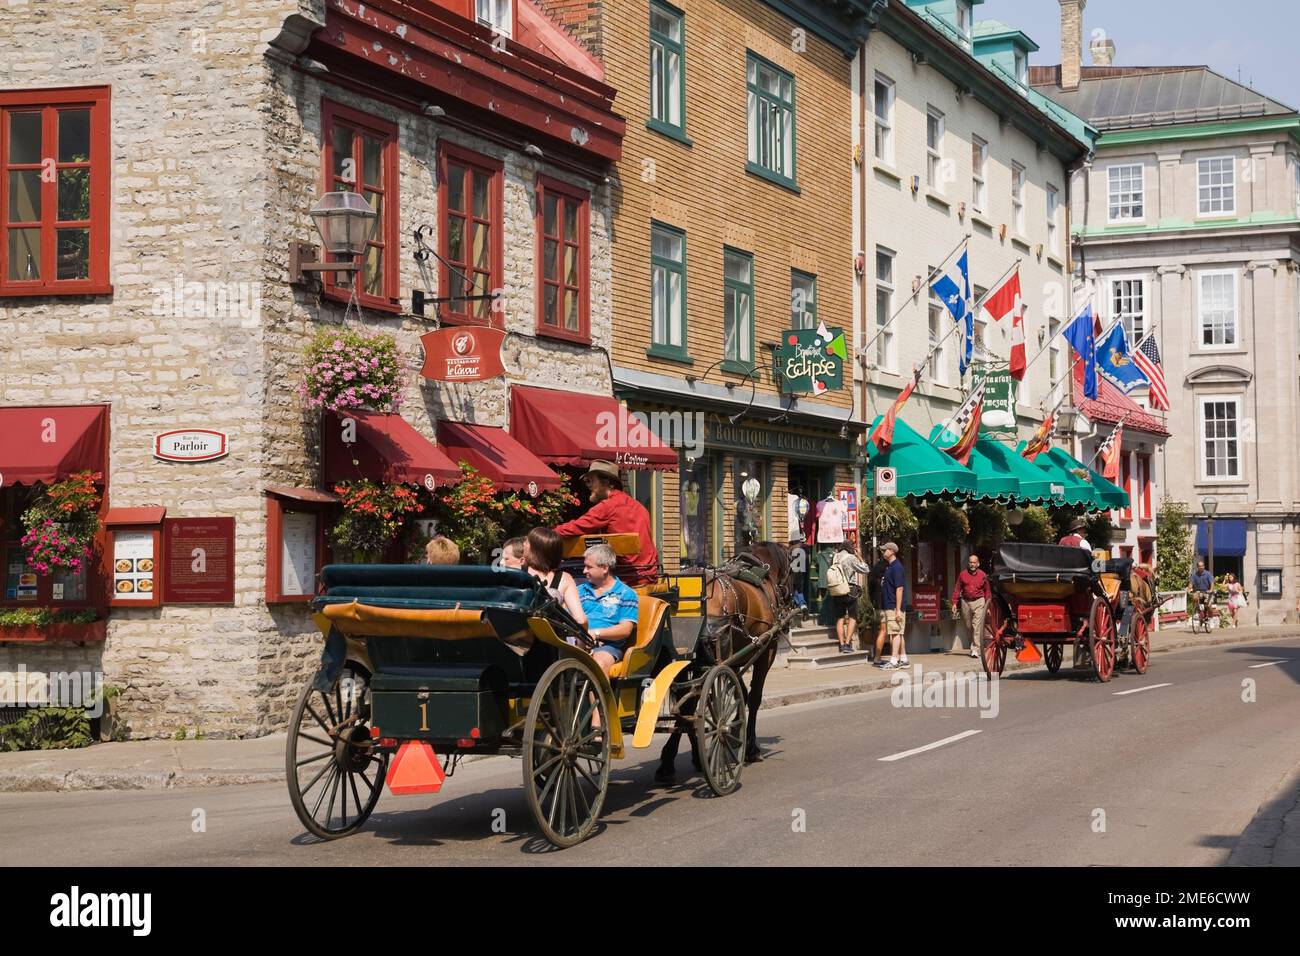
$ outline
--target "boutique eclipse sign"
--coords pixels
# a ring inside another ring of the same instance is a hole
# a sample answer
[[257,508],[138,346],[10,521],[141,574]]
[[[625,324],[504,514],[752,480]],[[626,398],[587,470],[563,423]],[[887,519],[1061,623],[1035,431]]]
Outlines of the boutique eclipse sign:
[[190,463],[202,462],[220,459],[228,454],[228,437],[225,433],[213,430],[197,428],[174,430],[155,435],[154,457],[164,461]]

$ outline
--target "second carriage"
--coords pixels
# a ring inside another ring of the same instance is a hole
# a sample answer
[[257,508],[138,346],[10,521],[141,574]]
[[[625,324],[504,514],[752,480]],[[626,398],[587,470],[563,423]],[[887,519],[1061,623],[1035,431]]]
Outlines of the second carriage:
[[1151,632],[1155,609],[1150,570],[1127,559],[1100,559],[1077,547],[1036,544],[1003,544],[990,575],[993,596],[986,611],[981,652],[983,667],[988,675],[1002,674],[1008,651],[1020,651],[1028,641],[1041,646],[1045,665],[1052,674],[1060,670],[1066,649],[1071,648],[1074,667],[1089,666],[1098,681],[1108,682],[1118,666],[1128,666],[1141,675],[1148,670]]

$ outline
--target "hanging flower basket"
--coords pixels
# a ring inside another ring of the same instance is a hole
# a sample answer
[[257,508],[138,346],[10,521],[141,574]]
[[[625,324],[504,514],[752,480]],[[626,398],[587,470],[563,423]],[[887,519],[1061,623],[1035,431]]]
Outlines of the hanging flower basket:
[[297,390],[307,409],[323,409],[336,412],[354,409],[367,409],[387,413],[396,412],[400,406],[404,381],[400,353],[394,337],[384,334],[367,335],[359,330],[320,330],[306,350],[306,372]]
[[102,473],[83,471],[48,486],[44,494],[23,513],[22,520],[25,531],[21,541],[28,563],[40,574],[48,574],[57,569],[79,572],[86,568],[91,560],[96,536],[100,529],[99,508],[102,500],[98,485],[102,480]]
[[340,497],[343,513],[328,534],[338,556],[350,559],[354,563],[367,563],[379,560],[388,546],[402,529],[405,515],[422,511],[423,507],[414,488],[400,484],[380,485],[367,479],[337,484],[333,490]]

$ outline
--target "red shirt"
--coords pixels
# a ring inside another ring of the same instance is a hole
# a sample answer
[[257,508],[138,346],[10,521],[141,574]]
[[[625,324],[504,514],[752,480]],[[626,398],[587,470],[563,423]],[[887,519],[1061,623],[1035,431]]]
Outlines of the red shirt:
[[611,490],[610,494],[577,519],[559,525],[554,530],[563,537],[597,534],[636,533],[640,539],[640,551],[626,559],[620,557],[620,566],[628,571],[628,583],[635,585],[657,581],[659,556],[655,544],[649,515],[645,507],[621,490]]
[[982,598],[991,601],[991,590],[986,573],[981,569],[971,572],[968,567],[959,573],[953,595],[954,605],[960,600],[974,601]]

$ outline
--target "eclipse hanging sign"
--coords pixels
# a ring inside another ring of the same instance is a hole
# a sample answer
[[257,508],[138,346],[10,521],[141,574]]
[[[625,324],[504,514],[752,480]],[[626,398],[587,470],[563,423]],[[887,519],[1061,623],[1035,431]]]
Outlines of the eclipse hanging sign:
[[785,331],[775,355],[776,371],[782,392],[786,394],[809,393],[817,396],[843,387],[843,366],[848,354],[842,328],[829,328],[821,322],[817,329],[794,329]]
[[420,375],[434,381],[482,381],[502,376],[505,372],[501,357],[501,346],[506,334],[503,330],[477,326],[451,326],[427,333],[420,338],[426,356]]
[[155,447],[154,454],[156,458],[166,461],[191,463],[209,461],[221,458],[228,454],[228,436],[222,432],[206,429],[182,429],[162,433],[155,436]]

